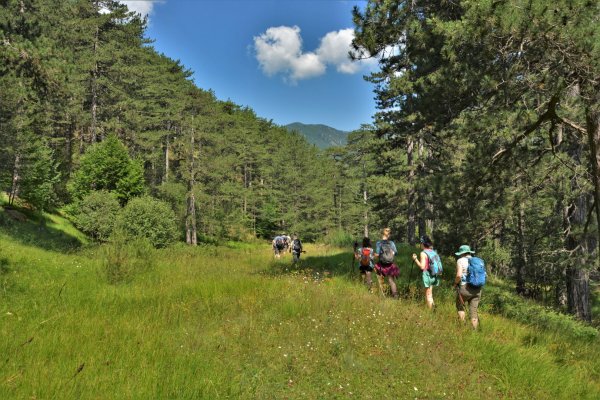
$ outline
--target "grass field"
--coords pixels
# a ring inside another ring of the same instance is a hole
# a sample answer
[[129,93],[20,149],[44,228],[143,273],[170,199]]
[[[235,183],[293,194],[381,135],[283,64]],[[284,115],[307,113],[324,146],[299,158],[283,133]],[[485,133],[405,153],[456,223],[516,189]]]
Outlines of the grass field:
[[35,233],[38,222],[14,223],[3,217],[0,227],[0,399],[8,399],[347,399],[480,399],[511,398],[515,399],[600,398],[600,355],[598,339],[523,324],[488,312],[482,315],[483,328],[479,333],[457,323],[448,282],[434,294],[438,306],[435,314],[426,310],[416,285],[408,285],[410,248],[402,248],[400,291],[410,294],[398,301],[367,292],[351,268],[351,253],[324,246],[308,245],[304,261],[293,267],[289,256],[274,262],[268,245],[231,244],[223,247],[201,246],[195,249],[177,246],[159,251],[135,244],[98,247],[84,244],[65,222]]

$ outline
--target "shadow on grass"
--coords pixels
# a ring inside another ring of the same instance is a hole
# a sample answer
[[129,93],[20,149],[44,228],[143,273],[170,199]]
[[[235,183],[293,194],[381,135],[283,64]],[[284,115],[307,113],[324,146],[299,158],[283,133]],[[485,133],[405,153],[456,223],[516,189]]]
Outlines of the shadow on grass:
[[26,245],[38,247],[48,250],[63,252],[73,251],[81,247],[83,243],[77,238],[59,229],[48,225],[53,222],[45,216],[26,209],[18,208],[10,208],[0,206],[0,233],[6,234],[19,243]]
[[[299,262],[293,263],[291,257],[286,256],[279,260],[273,260],[263,272],[271,276],[294,275],[310,276],[314,280],[331,278],[335,277],[358,283],[362,282],[358,261],[354,259],[352,250],[346,252],[313,256],[302,257]],[[421,277],[417,267],[411,261],[412,249],[407,247],[400,250],[396,262],[400,269],[400,275],[396,280],[400,295],[405,298],[420,299],[422,289],[420,285]],[[372,276],[373,285],[371,289],[375,292],[379,291],[376,275],[373,271]],[[384,283],[384,290],[389,291],[386,277]]]

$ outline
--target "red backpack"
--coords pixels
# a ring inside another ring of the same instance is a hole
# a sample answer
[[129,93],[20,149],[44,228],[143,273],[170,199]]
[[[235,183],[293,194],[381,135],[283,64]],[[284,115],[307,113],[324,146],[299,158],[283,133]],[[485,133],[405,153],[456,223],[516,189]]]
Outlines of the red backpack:
[[368,248],[363,248],[360,255],[360,265],[364,267],[369,267],[371,263],[371,259],[372,249]]

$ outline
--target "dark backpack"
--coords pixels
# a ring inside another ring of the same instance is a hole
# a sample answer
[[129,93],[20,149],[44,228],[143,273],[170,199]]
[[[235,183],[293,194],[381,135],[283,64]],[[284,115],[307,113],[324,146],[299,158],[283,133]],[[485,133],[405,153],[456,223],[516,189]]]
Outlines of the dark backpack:
[[389,241],[383,241],[380,243],[379,262],[382,264],[393,264],[394,260],[394,257],[395,253],[391,244]]
[[369,267],[371,264],[371,259],[372,249],[368,248],[364,247],[366,248],[362,248],[360,261],[360,265],[364,267]]
[[292,250],[295,252],[300,252],[302,248],[301,243],[299,239],[294,239],[292,245]]
[[469,257],[468,260],[468,267],[466,277],[466,281],[470,286],[477,287],[481,287],[485,285],[487,276],[485,268],[485,263],[481,258],[475,257]]
[[431,249],[432,250],[423,250],[427,256],[429,261],[428,266],[429,274],[433,277],[441,276],[443,272],[443,266],[440,258],[436,251]]

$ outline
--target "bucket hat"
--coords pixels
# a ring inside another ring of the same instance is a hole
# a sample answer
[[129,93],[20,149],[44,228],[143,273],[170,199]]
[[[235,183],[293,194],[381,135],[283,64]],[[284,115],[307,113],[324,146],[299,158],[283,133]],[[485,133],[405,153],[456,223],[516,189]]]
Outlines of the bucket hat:
[[466,253],[475,254],[475,252],[471,250],[469,246],[467,245],[461,245],[458,251],[454,254],[458,256],[465,254]]

